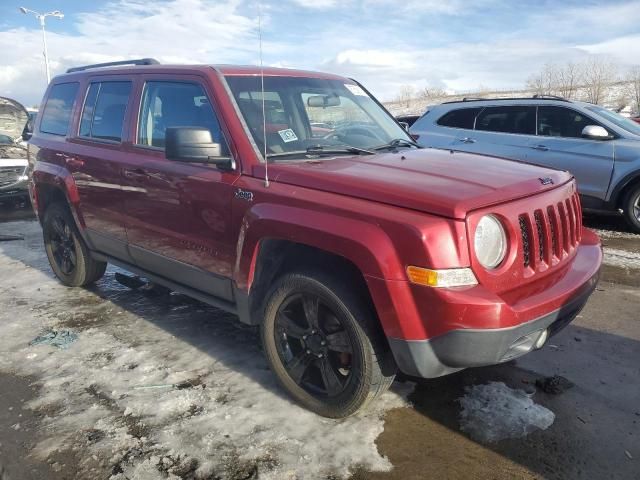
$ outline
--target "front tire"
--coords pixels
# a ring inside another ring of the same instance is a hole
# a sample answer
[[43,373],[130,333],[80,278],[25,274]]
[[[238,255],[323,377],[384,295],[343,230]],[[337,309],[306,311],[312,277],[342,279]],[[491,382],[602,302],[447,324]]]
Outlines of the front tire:
[[85,286],[95,282],[104,275],[107,264],[93,259],[77,228],[73,217],[67,207],[61,203],[54,203],[46,209],[43,220],[43,234],[46,253],[53,272],[64,285],[71,287]]
[[625,198],[624,205],[624,214],[627,222],[634,232],[640,233],[640,185],[637,185],[631,189]]
[[268,362],[282,385],[297,401],[310,410],[325,417],[342,418],[354,414],[387,389],[395,377],[395,367],[389,367],[390,355],[378,326],[374,311],[365,300],[332,276],[318,272],[286,274],[278,279],[267,296],[264,320],[261,327],[262,341]]

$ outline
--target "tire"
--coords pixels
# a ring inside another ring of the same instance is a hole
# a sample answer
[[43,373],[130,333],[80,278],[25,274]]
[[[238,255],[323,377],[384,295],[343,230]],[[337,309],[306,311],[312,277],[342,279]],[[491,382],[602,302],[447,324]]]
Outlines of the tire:
[[64,285],[71,287],[79,287],[91,284],[103,277],[107,264],[93,259],[76,226],[74,219],[66,205],[59,203],[54,203],[46,209],[43,219],[43,234],[46,253],[53,272]]
[[322,416],[333,418],[342,418],[354,414],[389,388],[395,376],[395,366],[372,307],[362,297],[331,275],[317,271],[286,274],[277,279],[266,297],[265,316],[261,326],[261,336],[266,357],[278,380],[294,399],[308,409]]
[[633,187],[626,196],[623,207],[624,215],[627,222],[634,232],[640,233],[640,184]]

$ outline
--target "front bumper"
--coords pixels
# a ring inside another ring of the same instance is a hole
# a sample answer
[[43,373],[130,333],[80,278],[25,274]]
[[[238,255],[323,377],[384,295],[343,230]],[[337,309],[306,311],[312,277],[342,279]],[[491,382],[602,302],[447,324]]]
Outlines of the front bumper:
[[414,286],[411,299],[416,305],[414,318],[406,314],[412,311],[407,308],[398,325],[404,330],[396,327],[391,335],[387,330],[387,338],[399,369],[407,375],[429,378],[441,376],[464,368],[497,364],[516,358],[533,350],[541,334],[548,329],[549,338],[572,321],[580,311],[597,285],[602,257],[602,251],[597,237],[590,231],[584,230],[583,239],[570,263],[556,275],[552,275],[537,284],[524,285],[501,295],[493,294],[480,285],[466,289],[427,289],[423,287],[417,293]]
[[16,197],[21,196],[28,197],[28,180],[24,180],[22,181],[16,182],[4,187],[0,187],[0,199]]
[[9,160],[3,159],[0,163],[0,199],[21,196],[28,196],[28,180],[26,172],[27,168],[26,160]]
[[559,309],[529,322],[513,327],[494,329],[465,329],[453,330],[430,340],[404,340],[392,338],[388,339],[399,369],[407,375],[426,378],[432,378],[448,374],[465,368],[498,364],[517,358],[535,349],[535,344],[544,331],[548,329],[548,338],[556,334],[573,320],[583,308],[597,284],[599,274],[595,274],[590,280],[584,292]]

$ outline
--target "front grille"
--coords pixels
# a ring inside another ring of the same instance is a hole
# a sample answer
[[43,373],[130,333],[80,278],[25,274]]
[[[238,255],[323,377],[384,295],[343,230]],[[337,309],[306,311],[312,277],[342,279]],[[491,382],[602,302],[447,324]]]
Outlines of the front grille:
[[25,170],[25,167],[0,167],[0,188],[17,182],[19,177],[22,176]]
[[564,200],[535,211],[519,215],[519,223],[522,239],[523,267],[536,269],[538,266],[555,264],[573,251],[580,240],[582,224],[580,203],[577,193]]

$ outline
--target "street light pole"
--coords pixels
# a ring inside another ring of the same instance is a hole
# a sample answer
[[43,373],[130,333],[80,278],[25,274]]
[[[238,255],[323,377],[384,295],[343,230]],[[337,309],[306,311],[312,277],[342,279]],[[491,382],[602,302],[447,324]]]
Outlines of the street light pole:
[[57,10],[43,14],[37,12],[23,7],[18,8],[23,14],[27,14],[32,13],[39,20],[42,31],[43,45],[44,49],[43,51],[47,81],[47,85],[51,81],[46,38],[45,23],[45,18],[49,16],[53,16],[60,19],[64,18],[63,13]]

